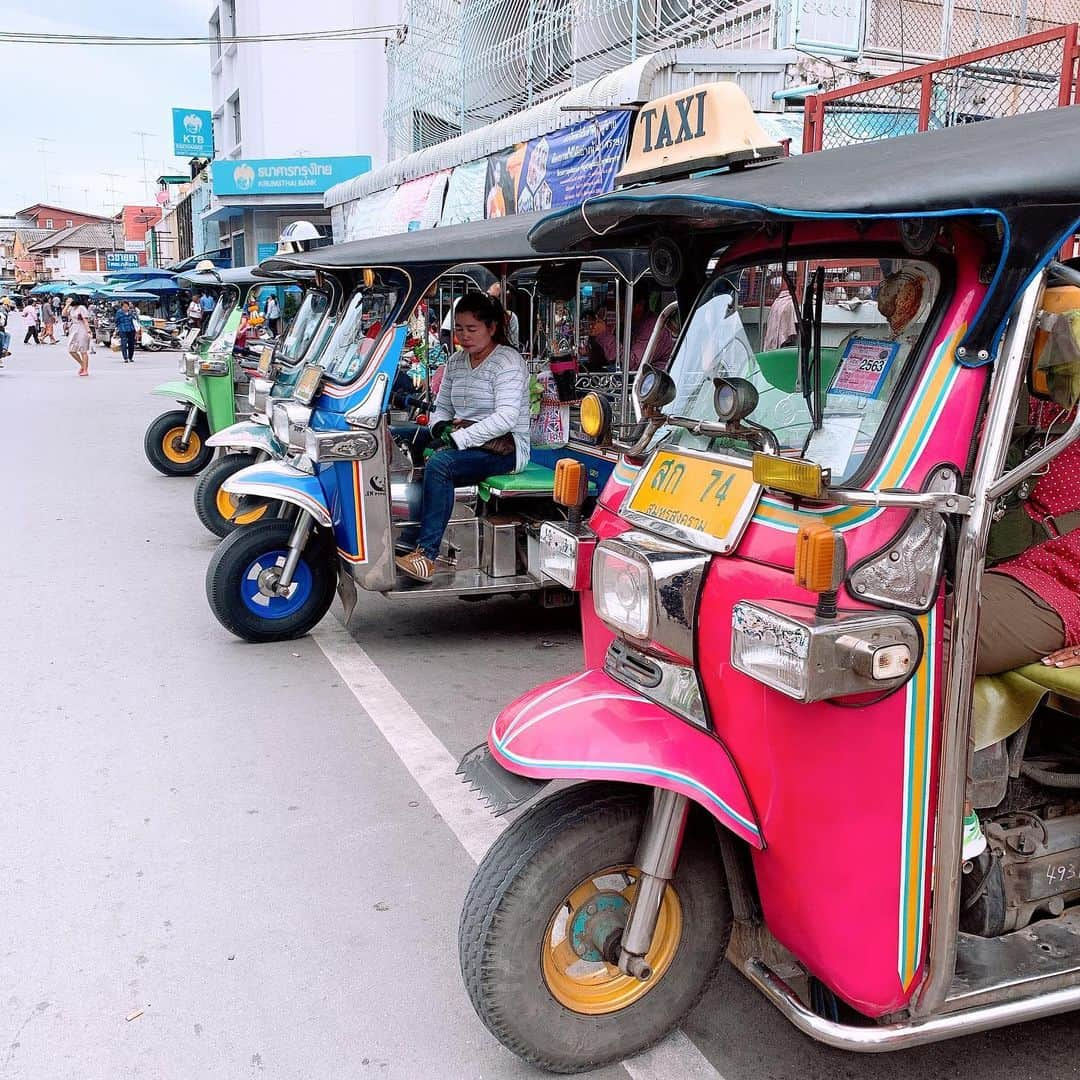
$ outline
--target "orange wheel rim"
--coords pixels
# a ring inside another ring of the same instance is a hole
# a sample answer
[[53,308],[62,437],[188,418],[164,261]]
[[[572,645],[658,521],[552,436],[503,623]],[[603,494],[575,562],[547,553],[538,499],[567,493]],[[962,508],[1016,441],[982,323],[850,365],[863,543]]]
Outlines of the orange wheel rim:
[[557,1001],[571,1011],[586,1015],[605,1015],[623,1010],[638,1001],[661,980],[673,961],[682,937],[682,908],[675,889],[670,883],[665,891],[650,950],[646,959],[654,972],[647,982],[624,974],[616,966],[599,958],[590,934],[594,929],[593,920],[603,919],[605,909],[612,918],[628,911],[636,891],[639,872],[635,867],[623,865],[602,870],[581,881],[560,904],[549,920],[541,946],[541,970],[548,990]]
[[268,509],[268,504],[262,504],[240,514],[235,514],[240,501],[235,496],[227,492],[223,488],[219,488],[215,498],[216,506],[219,513],[224,519],[230,521],[239,526],[243,526],[255,523],[264,517]]
[[190,435],[186,451],[181,445],[184,431],[184,426],[179,426],[167,431],[162,439],[162,445],[163,453],[169,461],[178,464],[188,464],[198,457],[202,447],[201,440],[197,432],[193,431]]

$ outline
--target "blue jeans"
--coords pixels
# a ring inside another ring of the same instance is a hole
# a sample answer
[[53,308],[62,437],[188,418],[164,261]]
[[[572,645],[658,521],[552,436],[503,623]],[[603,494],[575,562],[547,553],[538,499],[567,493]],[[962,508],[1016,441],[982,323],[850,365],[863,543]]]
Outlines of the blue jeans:
[[[477,483],[489,477],[513,472],[516,461],[514,454],[496,454],[485,450],[472,448],[464,450],[446,449],[439,451],[428,459],[424,473],[421,521],[418,529],[404,529],[400,539],[409,546],[414,543],[429,559],[436,560],[442,539],[453,510],[455,488]],[[425,429],[422,429],[417,440],[431,440]]]
[[134,358],[135,346],[135,330],[130,331],[118,331],[118,336],[120,340],[121,353],[123,360],[130,360]]
[[0,330],[0,354],[9,351],[11,339],[11,335],[4,330]]

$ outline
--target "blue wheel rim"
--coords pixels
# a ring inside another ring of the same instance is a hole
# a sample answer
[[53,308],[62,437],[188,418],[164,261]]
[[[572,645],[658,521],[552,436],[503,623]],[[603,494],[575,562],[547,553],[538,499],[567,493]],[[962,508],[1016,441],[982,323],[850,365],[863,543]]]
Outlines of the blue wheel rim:
[[275,566],[283,567],[288,553],[284,548],[263,553],[250,563],[241,578],[240,585],[241,597],[246,609],[261,619],[278,620],[294,614],[303,607],[312,594],[313,582],[311,571],[303,558],[298,562],[293,578],[294,589],[290,597],[269,596],[260,591],[258,579],[263,572]]

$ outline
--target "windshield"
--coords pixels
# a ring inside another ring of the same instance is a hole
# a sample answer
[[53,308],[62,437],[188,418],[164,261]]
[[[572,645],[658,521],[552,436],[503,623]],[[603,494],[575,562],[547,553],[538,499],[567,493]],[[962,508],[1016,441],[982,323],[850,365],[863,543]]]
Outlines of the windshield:
[[[758,404],[747,419],[772,431],[783,455],[811,460],[831,470],[833,485],[848,480],[861,466],[900,387],[940,292],[940,273],[931,263],[908,259],[847,258],[790,263],[786,271],[799,303],[792,297],[779,264],[760,264],[722,273],[703,293],[680,340],[670,370],[678,392],[667,414],[715,422],[714,378],[737,377],[749,380],[758,392]],[[819,269],[824,280],[821,326],[821,361],[822,415],[820,428],[814,428],[807,398],[800,383],[799,313],[806,284],[817,276]],[[727,436],[699,435],[671,426],[660,433],[673,446],[748,452],[752,448]]]
[[373,351],[384,328],[397,305],[399,293],[395,288],[360,289],[353,293],[329,343],[318,362],[332,382],[348,383],[354,380]]
[[238,298],[237,290],[230,288],[224,288],[219,294],[215,305],[204,329],[203,336],[211,341],[217,338],[223,330],[229,315],[235,306]]
[[306,355],[318,328],[329,307],[330,299],[327,293],[316,291],[308,291],[295,317],[278,347],[278,358],[289,364],[297,363]]

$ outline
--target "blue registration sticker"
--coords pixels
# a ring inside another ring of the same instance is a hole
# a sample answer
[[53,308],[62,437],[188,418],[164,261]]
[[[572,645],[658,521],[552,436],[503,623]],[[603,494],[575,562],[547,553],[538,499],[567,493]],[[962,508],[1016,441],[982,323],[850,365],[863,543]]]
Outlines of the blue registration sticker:
[[832,383],[827,391],[831,394],[840,394],[872,399],[878,397],[887,374],[899,351],[900,343],[895,341],[883,341],[856,337],[851,339],[845,348]]

